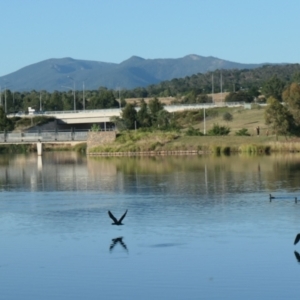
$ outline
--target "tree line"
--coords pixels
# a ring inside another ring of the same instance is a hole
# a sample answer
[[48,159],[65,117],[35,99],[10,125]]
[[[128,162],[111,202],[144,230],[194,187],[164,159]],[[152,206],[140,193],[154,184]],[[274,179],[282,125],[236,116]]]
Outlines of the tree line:
[[28,107],[34,108],[36,112],[43,111],[64,111],[73,110],[94,109],[117,108],[125,105],[124,100],[118,101],[115,94],[115,91],[101,87],[97,90],[87,91],[84,92],[80,91],[75,91],[75,97],[73,91],[55,91],[51,93],[44,90],[43,91],[17,92],[13,92],[8,89],[1,92],[0,103],[6,113],[28,112]]
[[[235,94],[240,91],[244,91],[253,98],[262,93],[261,90],[269,79],[275,76],[286,85],[300,80],[300,64],[287,64],[285,65],[266,65],[262,67],[253,69],[245,69],[239,70],[235,69],[227,70],[216,70],[212,72],[194,74],[194,75],[183,78],[177,78],[146,87],[140,87],[130,90],[121,91],[125,98],[141,98],[164,97],[176,97],[179,99],[183,99],[186,101],[195,100],[197,95],[199,100],[199,95],[206,95],[212,93],[220,93],[221,91]],[[206,99],[203,96],[202,101]]]

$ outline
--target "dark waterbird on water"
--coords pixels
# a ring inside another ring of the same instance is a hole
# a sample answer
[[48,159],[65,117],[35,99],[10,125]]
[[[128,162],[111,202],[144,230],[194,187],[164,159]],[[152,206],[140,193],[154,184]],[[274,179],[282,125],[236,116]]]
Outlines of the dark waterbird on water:
[[127,213],[127,209],[125,212],[119,220],[116,219],[113,214],[109,211],[108,212],[109,217],[114,221],[112,224],[113,225],[125,225],[121,223],[123,222],[122,221],[125,217]]
[[270,203],[272,199],[275,199],[275,197],[270,194],[269,195]]
[[300,239],[300,234],[299,232],[296,236],[294,243],[295,246],[299,241]]

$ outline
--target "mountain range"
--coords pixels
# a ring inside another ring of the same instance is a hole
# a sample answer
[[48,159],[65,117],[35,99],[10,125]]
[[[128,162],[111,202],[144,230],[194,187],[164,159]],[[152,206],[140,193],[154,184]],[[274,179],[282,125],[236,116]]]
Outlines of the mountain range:
[[204,73],[220,69],[251,69],[259,67],[266,64],[245,64],[228,61],[213,57],[205,57],[194,54],[175,59],[145,59],[140,57],[134,56],[120,63],[109,63],[97,61],[81,60],[71,58],[49,59],[27,66],[15,72],[0,77],[0,82],[3,90],[4,84],[9,90],[18,91],[45,90],[49,92],[75,89],[76,90],[95,90],[101,87],[106,87],[110,89],[130,89],[147,86],[175,78],[180,78],[199,73]]

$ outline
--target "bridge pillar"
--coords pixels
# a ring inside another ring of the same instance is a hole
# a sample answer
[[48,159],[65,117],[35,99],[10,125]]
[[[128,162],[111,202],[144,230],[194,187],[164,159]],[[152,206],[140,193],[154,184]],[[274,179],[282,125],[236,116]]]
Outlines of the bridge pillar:
[[37,142],[37,152],[38,156],[41,156],[42,154],[42,142],[38,141],[40,142]]

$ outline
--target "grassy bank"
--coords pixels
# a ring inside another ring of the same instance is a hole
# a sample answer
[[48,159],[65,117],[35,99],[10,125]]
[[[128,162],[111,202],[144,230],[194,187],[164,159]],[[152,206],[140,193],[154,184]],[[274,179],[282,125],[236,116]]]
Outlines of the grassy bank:
[[114,153],[130,152],[134,153],[141,152],[185,152],[208,153],[234,153],[238,152],[257,153],[284,152],[300,152],[300,141],[296,139],[291,139],[287,140],[283,137],[279,137],[277,141],[275,136],[188,136],[175,132],[160,132],[162,131],[148,132],[133,131],[129,132],[125,132],[118,135],[116,141],[112,143],[98,146],[89,150],[89,154]]
[[[90,149],[90,154],[105,153],[139,152],[184,151],[219,153],[229,153],[238,152],[259,153],[282,152],[300,152],[300,140],[290,137],[287,141],[285,137],[278,136],[278,140],[265,123],[264,116],[264,108],[257,106],[252,109],[236,108],[228,108],[226,107],[210,110],[205,123],[203,121],[203,110],[192,110],[176,113],[176,120],[182,128],[179,132],[169,132],[155,131],[151,132],[133,131],[120,133],[114,143],[103,145]],[[228,136],[187,136],[185,133],[190,126],[203,132],[206,130],[206,134],[215,124],[231,128]],[[247,129],[250,136],[236,136],[235,133],[243,128]],[[232,121],[228,122],[224,121],[223,116],[228,111],[233,117]],[[260,135],[257,137],[256,126],[260,126]]]

